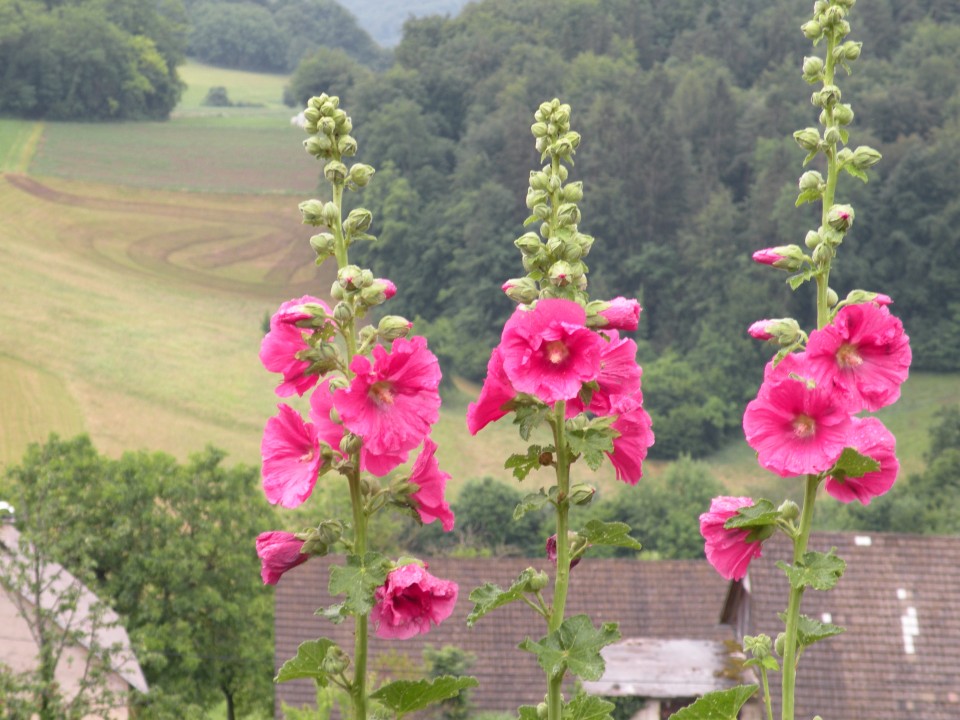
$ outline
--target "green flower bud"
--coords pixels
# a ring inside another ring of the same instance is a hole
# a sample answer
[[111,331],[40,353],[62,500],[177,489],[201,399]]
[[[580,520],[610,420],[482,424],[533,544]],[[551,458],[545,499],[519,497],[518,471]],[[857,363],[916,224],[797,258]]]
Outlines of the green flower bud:
[[319,226],[324,224],[323,209],[324,211],[324,204],[321,200],[312,199],[300,203],[299,208],[302,215],[302,223],[315,226]]
[[340,220],[340,209],[336,204],[331,201],[324,204],[322,214],[325,223],[328,227],[332,227]]
[[826,0],[817,0],[814,5],[814,16],[822,15],[826,11],[829,6],[829,2]]
[[855,4],[857,0],[834,0],[835,4],[839,6],[844,8],[849,11]]
[[799,183],[799,188],[801,191],[818,190],[824,186],[824,180],[820,172],[816,171],[807,171],[800,176]]
[[828,243],[822,243],[813,250],[812,257],[815,264],[819,267],[824,267],[835,257],[836,253],[833,247]]
[[349,292],[361,289],[362,285],[363,272],[357,265],[347,265],[339,270],[337,280],[344,289]]
[[838,104],[833,109],[833,118],[841,126],[849,125],[852,121],[854,117],[854,112],[849,104]]
[[560,258],[569,262],[575,262],[580,260],[582,256],[582,250],[579,244],[573,241],[568,241],[563,243],[560,253]]
[[535,281],[528,277],[507,280],[502,286],[503,290],[508,297],[515,302],[522,304],[529,304],[536,300],[539,296],[539,289]]
[[342,157],[350,157],[355,155],[357,151],[357,143],[356,139],[349,135],[344,135],[338,140],[337,147],[339,152]]
[[563,242],[558,236],[553,236],[548,239],[546,245],[546,249],[549,254],[554,257],[559,257],[563,246]]
[[370,228],[372,221],[372,213],[368,210],[364,208],[356,208],[350,212],[348,216],[343,223],[343,229],[345,233],[352,234],[359,232],[364,232]]
[[553,193],[559,190],[561,186],[561,181],[558,176],[554,175],[550,175],[548,179],[548,188],[547,188],[550,193]]
[[324,175],[328,182],[335,184],[343,182],[349,174],[346,165],[338,161],[330,161],[324,168]]
[[557,222],[562,226],[566,226],[577,225],[581,219],[580,211],[577,205],[573,203],[563,203],[557,209]]
[[784,655],[785,644],[786,638],[786,634],[782,632],[777,635],[774,645],[775,652],[781,657],[785,656]]
[[848,61],[855,61],[860,57],[862,46],[862,42],[857,42],[847,41],[837,48],[837,50],[842,57]]
[[350,662],[349,658],[341,649],[336,646],[331,646],[327,651],[321,663],[321,667],[322,671],[329,675],[338,675],[346,670]]
[[310,237],[310,244],[319,258],[326,258],[335,254],[335,239],[333,235],[329,233],[321,233]]
[[313,135],[303,142],[304,149],[310,154],[315,157],[323,157],[329,154],[332,144],[328,137],[320,135]]
[[345,432],[339,444],[339,448],[344,454],[351,455],[359,451],[362,445],[362,439],[351,432]]
[[802,69],[804,80],[809,83],[813,83],[818,81],[822,78],[824,65],[823,61],[820,57],[814,56],[804,58]]
[[541,702],[536,706],[537,720],[547,720],[549,713],[549,709],[547,703]]
[[795,140],[801,148],[809,152],[819,148],[821,141],[820,132],[815,128],[809,127],[802,130],[796,131],[793,136]]
[[836,85],[827,85],[821,90],[813,94],[811,101],[815,106],[825,108],[832,108],[839,103],[841,96],[841,91]]
[[354,316],[354,313],[351,305],[342,301],[336,304],[333,313],[334,319],[338,324],[342,326],[352,320]]
[[834,289],[827,287],[827,303],[829,307],[835,307],[839,301],[839,297]]
[[821,240],[820,235],[815,231],[812,230],[807,232],[806,236],[804,241],[807,248],[812,250],[818,245],[820,244]]
[[840,232],[846,232],[853,223],[855,216],[853,208],[849,205],[834,205],[828,210],[827,217],[827,222],[830,227]]
[[549,270],[549,279],[552,284],[557,287],[565,287],[575,280],[573,266],[569,263],[565,261],[558,261],[551,266]]
[[539,139],[545,137],[547,134],[547,127],[546,123],[542,122],[535,122],[531,127],[531,131],[534,137]]
[[578,233],[575,238],[575,240],[580,247],[581,251],[581,257],[584,257],[588,255],[595,240],[594,236]]
[[552,113],[553,107],[549,102],[543,102],[539,107],[536,113],[536,119],[540,120],[544,120],[550,117]]
[[308,108],[313,108],[319,110],[323,104],[328,100],[328,96],[324,93],[319,96],[315,96],[310,98],[308,102]]
[[534,190],[532,187],[528,189],[525,200],[527,208],[533,209],[538,205],[544,204],[549,200],[549,196],[546,190]]
[[839,128],[835,126],[830,126],[824,134],[824,142],[828,145],[835,145],[841,141],[841,137]]
[[874,302],[880,305],[888,305],[893,302],[889,296],[860,289],[855,289],[848,294],[844,301],[844,305],[861,304],[870,302]]
[[374,168],[368,165],[358,163],[351,167],[348,177],[348,181],[358,187],[365,187],[375,172]]
[[580,506],[588,505],[592,500],[597,491],[595,487],[586,483],[579,483],[572,486],[570,492],[570,501],[574,504]]
[[329,387],[331,391],[348,388],[350,386],[350,382],[344,377],[340,376],[335,376],[329,380]]
[[514,245],[525,255],[534,254],[540,252],[543,246],[538,235],[532,232],[528,232],[515,240]]
[[389,315],[382,318],[377,327],[377,333],[380,338],[386,341],[390,342],[398,338],[406,337],[412,329],[412,323],[405,318],[399,316]]
[[818,21],[814,20],[811,20],[801,26],[801,30],[807,39],[813,41],[817,40],[823,35],[823,29]]
[[544,191],[548,189],[549,178],[547,173],[540,171],[531,171],[530,174],[529,186],[534,190]]
[[336,125],[332,118],[326,117],[322,117],[317,124],[318,128],[318,132],[328,137],[332,137],[335,133],[336,129]]
[[313,107],[308,107],[303,111],[303,115],[306,122],[316,124],[320,119],[321,115],[318,109]]
[[851,160],[854,166],[862,170],[872,167],[878,163],[882,158],[882,154],[870,147],[866,146],[859,146],[853,153]]
[[525,591],[533,593],[544,590],[549,583],[549,579],[546,573],[542,571],[539,571],[528,580]]
[[788,520],[796,520],[800,515],[800,510],[796,502],[790,500],[786,500],[779,506],[778,511],[783,519]]
[[388,289],[391,296],[395,291],[395,287],[391,282],[389,287],[384,281],[376,281],[366,287],[364,287],[360,294],[360,301],[367,307],[371,307],[382,304],[388,299]]
[[334,114],[334,119],[337,125],[337,128],[340,134],[347,135],[351,132],[353,128],[352,119],[348,116],[342,110],[338,110],[338,112]]
[[579,202],[583,197],[583,183],[578,181],[579,182],[572,183],[566,186],[563,190],[563,199],[565,202],[574,203]]
[[566,182],[568,177],[568,170],[565,166],[561,165],[558,172],[558,176],[560,177],[561,182]]
[[764,634],[757,636],[744,635],[742,645],[744,651],[750,653],[752,657],[760,659],[770,656],[772,648],[772,641],[770,637]]
[[342,286],[338,281],[334,281],[331,286],[330,295],[334,300],[342,300],[345,296],[345,292]]

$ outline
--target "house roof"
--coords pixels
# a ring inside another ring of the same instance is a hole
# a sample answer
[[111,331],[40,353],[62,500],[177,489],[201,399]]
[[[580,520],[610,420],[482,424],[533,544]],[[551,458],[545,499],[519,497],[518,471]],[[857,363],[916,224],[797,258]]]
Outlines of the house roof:
[[[133,651],[127,634],[118,615],[108,608],[95,628],[93,624],[93,608],[100,602],[96,595],[62,566],[51,562],[43,568],[44,589],[41,594],[41,603],[46,610],[53,610],[59,599],[73,588],[80,589],[76,611],[56,613],[52,618],[61,628],[80,631],[79,643],[88,650],[94,640],[98,646],[105,648],[115,647],[119,649],[110,655],[111,667],[128,685],[143,693],[148,692],[148,685]],[[20,534],[11,524],[0,524],[0,563],[9,558],[20,557]]]
[[[798,719],[820,715],[830,720],[955,720],[960,717],[960,537],[939,537],[878,533],[813,533],[809,549],[824,551],[836,546],[838,556],[847,562],[846,573],[830,592],[806,591],[800,611],[810,617],[846,627],[846,634],[817,643],[804,653],[799,663],[796,707]],[[752,562],[746,581],[732,584],[723,619],[732,619],[745,600],[749,600],[749,619],[744,631],[752,636],[763,632],[774,638],[784,628],[776,615],[787,607],[788,587],[784,573],[774,565],[777,560],[788,560],[792,552],[788,539],[779,535],[764,544],[762,559]],[[779,674],[771,675],[771,691],[775,708],[779,706]]]
[[[371,638],[372,670],[382,677],[399,666],[420,665],[423,646],[455,645],[477,656],[471,671],[481,682],[471,693],[471,701],[477,709],[514,712],[520,704],[538,704],[545,694],[545,679],[533,655],[516,648],[525,637],[540,638],[546,634],[545,624],[523,602],[505,606],[480,619],[473,628],[466,628],[466,617],[473,605],[467,598],[472,589],[491,581],[505,588],[529,565],[551,572],[546,561],[514,558],[437,558],[429,561],[431,574],[458,582],[461,594],[453,615],[429,634],[402,641]],[[705,561],[683,560],[666,561],[604,560],[587,558],[573,570],[566,616],[587,612],[595,623],[618,621],[622,637],[683,638],[720,641],[732,639],[732,629],[717,622],[727,585]],[[330,637],[352,656],[353,643],[351,622],[335,625],[313,615],[316,609],[337,602],[326,593],[330,558],[318,558],[288,571],[278,585],[275,599],[276,667],[295,655],[299,642],[320,637]],[[283,702],[295,706],[315,703],[315,690],[311,681],[295,681],[277,686],[277,708]],[[385,668],[383,658],[392,659],[393,668]]]

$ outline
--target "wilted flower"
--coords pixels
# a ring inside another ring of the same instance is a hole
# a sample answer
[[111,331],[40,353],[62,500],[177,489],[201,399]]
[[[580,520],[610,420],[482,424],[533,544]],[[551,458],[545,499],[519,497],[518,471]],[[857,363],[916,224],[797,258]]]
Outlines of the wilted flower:
[[452,614],[458,594],[458,587],[455,582],[439,579],[429,574],[425,568],[414,562],[400,567],[390,572],[384,585],[376,590],[376,603],[370,614],[370,620],[376,627],[376,636],[381,638],[408,639],[418,634],[427,634],[433,624],[438,625]]
[[291,533],[280,531],[271,531],[260,534],[256,540],[256,548],[257,554],[261,561],[261,574],[264,584],[276,584],[285,572],[308,560],[309,556],[300,552],[305,542],[298,539]]
[[745,529],[728,529],[724,527],[726,521],[735,516],[741,508],[753,506],[754,502],[750,497],[739,497],[722,496],[713,498],[709,511],[700,515],[700,531],[705,540],[705,553],[708,560],[721,576],[730,580],[741,580],[746,574],[750,561],[761,556],[761,541],[749,541],[750,531]]

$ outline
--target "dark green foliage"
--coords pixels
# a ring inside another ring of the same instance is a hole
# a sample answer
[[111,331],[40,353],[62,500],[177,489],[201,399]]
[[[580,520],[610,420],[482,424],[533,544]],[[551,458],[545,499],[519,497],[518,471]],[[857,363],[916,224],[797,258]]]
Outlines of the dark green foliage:
[[205,106],[216,107],[230,107],[234,104],[230,100],[225,86],[215,86],[210,88],[201,104]]
[[165,119],[178,101],[182,87],[175,68],[182,59],[183,43],[182,7],[177,1],[159,4],[82,2],[51,5],[33,0],[0,0],[0,112],[24,117],[63,120]]
[[[476,660],[476,656],[455,646],[445,645],[437,649],[428,644],[423,651],[423,657],[429,680],[447,676],[460,677],[468,675],[471,668]],[[438,716],[443,720],[466,720],[471,714],[471,706],[468,689],[463,689],[455,696],[441,702],[438,707]]]
[[339,96],[344,107],[349,107],[351,93],[358,80],[362,79],[370,72],[342,50],[322,47],[300,62],[290,80],[290,84],[285,90],[285,102],[289,105],[301,108],[305,106],[310,97],[324,93]]
[[198,5],[191,13],[191,28],[189,42],[189,50],[191,55],[206,63],[240,69],[268,71],[280,71],[286,69],[285,42],[284,37],[269,10],[253,3],[237,3],[215,2]]

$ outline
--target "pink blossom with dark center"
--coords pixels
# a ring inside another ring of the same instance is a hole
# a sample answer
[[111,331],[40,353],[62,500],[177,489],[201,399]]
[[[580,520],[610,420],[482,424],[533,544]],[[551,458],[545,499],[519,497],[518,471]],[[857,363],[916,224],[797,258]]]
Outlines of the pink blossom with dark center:
[[896,440],[892,433],[875,417],[853,418],[850,445],[860,453],[878,462],[880,466],[879,470],[867,473],[859,478],[846,478],[842,481],[828,476],[825,485],[826,490],[832,497],[847,504],[855,499],[867,506],[872,498],[885,494],[893,486],[899,471],[899,462],[895,454]]
[[642,406],[642,394],[638,391],[631,395],[613,397],[611,404],[611,414],[617,413],[618,417],[612,424],[612,428],[620,434],[613,441],[614,451],[606,453],[616,472],[617,479],[630,485],[636,485],[642,475],[642,462],[646,457],[649,447],[655,444],[651,418]]
[[437,446],[429,437],[425,439],[423,447],[413,467],[410,480],[419,489],[411,495],[422,522],[426,524],[439,520],[444,531],[449,533],[454,527],[454,515],[444,497],[445,486],[451,475],[440,470],[435,454]]
[[604,329],[632,331],[637,330],[641,308],[637,300],[621,297],[617,297],[609,301],[609,306],[597,314],[607,320]]
[[269,502],[291,508],[299,506],[310,496],[315,485],[322,460],[316,428],[310,423],[305,423],[297,411],[285,404],[279,404],[279,415],[270,418],[267,422],[261,444],[263,489]]
[[498,420],[506,415],[509,411],[507,407],[517,394],[504,370],[499,346],[493,349],[487,367],[487,374],[477,401],[469,404],[466,418],[469,432],[474,435],[491,422]]
[[874,411],[891,404],[899,398],[901,384],[907,379],[912,356],[908,338],[899,319],[891,315],[886,307],[871,303],[843,306],[830,325],[811,333],[806,349],[811,375],[818,383],[832,385],[850,396],[855,412],[863,409]]
[[712,499],[709,511],[700,515],[700,531],[705,540],[705,553],[708,560],[721,576],[729,580],[740,580],[745,576],[751,560],[761,557],[761,541],[753,542],[749,541],[750,531],[745,529],[728,529],[723,526],[728,520],[736,515],[741,508],[753,506],[754,502],[750,497],[721,496]]
[[821,385],[812,386],[804,379],[810,376],[804,353],[795,353],[786,357],[775,369],[769,364],[757,398],[748,404],[742,421],[748,444],[758,453],[758,461],[761,466],[783,477],[787,477],[821,472],[831,467],[849,441],[851,425],[848,399],[833,388]]
[[310,363],[296,358],[297,353],[310,348],[306,338],[314,331],[297,327],[296,322],[313,316],[299,308],[306,304],[315,304],[324,308],[327,313],[331,314],[329,307],[319,299],[311,296],[303,296],[283,303],[271,319],[269,332],[263,337],[259,354],[261,362],[268,371],[281,373],[284,379],[276,389],[276,394],[281,397],[287,397],[295,393],[301,396],[318,382],[318,375],[305,375]]
[[400,567],[390,572],[384,585],[376,590],[376,602],[370,614],[371,623],[376,627],[376,637],[391,639],[408,639],[418,634],[427,634],[431,628],[431,624],[438,625],[452,614],[458,595],[458,587],[455,582],[439,579],[429,574],[425,568],[414,562]]
[[517,392],[532,394],[548,405],[577,397],[583,383],[595,379],[599,372],[602,342],[598,335],[585,326],[586,312],[577,302],[563,299],[545,299],[539,301],[531,312],[518,308],[505,325],[501,339],[500,350],[504,372]]
[[399,338],[392,343],[390,353],[380,345],[373,348],[373,362],[365,356],[355,356],[349,368],[356,374],[349,387],[335,391],[333,401],[344,426],[362,439],[365,450],[372,456],[397,456],[415,448],[421,443],[439,416],[440,398],[438,390],[442,374],[437,359],[428,349],[425,338],[416,336],[411,338]]
[[275,585],[285,572],[308,560],[309,556],[300,552],[305,542],[298,539],[291,533],[280,531],[271,531],[260,534],[256,540],[256,548],[257,554],[261,561],[261,576],[264,583]]

